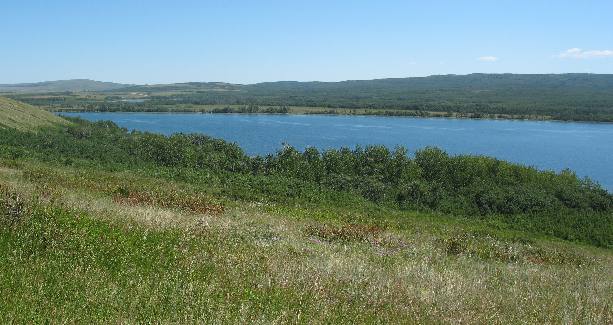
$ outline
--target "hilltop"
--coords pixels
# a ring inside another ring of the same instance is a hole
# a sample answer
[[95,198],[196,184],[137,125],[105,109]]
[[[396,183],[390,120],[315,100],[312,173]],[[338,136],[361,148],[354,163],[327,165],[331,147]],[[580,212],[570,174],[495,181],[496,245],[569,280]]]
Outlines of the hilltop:
[[71,92],[94,91],[105,91],[123,88],[130,86],[130,85],[108,82],[104,82],[85,79],[73,79],[71,80],[67,80],[49,81],[33,83],[7,84],[0,84],[0,92],[13,93],[38,93],[61,92]]
[[21,130],[32,129],[38,127],[67,122],[65,120],[53,114],[27,104],[3,97],[0,97],[0,128],[6,127],[19,129]]

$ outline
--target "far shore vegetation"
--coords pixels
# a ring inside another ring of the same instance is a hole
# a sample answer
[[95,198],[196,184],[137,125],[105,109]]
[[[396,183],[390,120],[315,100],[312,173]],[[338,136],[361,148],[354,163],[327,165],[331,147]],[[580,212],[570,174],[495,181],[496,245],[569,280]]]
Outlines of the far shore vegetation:
[[143,103],[142,105],[120,105],[112,107],[101,105],[97,107],[42,107],[52,112],[121,112],[166,113],[192,113],[231,114],[285,114],[308,115],[348,115],[371,116],[442,118],[496,119],[537,120],[555,120],[553,116],[530,115],[489,114],[477,113],[444,112],[411,110],[385,109],[347,108],[309,107],[277,106],[237,105],[171,105],[149,106]]
[[162,85],[128,85],[97,83],[92,81],[48,83],[7,87],[0,87],[4,95],[51,111],[146,112],[268,113],[297,114],[329,114],[464,118],[512,119],[613,122],[613,75],[587,74],[532,75],[512,74],[472,74],[468,75],[447,75],[418,78],[408,78],[331,82],[274,82],[245,85],[211,82],[196,82]]

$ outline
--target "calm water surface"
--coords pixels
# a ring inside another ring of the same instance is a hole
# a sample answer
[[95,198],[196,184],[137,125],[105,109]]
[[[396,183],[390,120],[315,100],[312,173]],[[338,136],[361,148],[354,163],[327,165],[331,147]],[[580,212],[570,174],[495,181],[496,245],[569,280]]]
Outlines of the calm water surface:
[[250,155],[273,153],[286,143],[301,149],[312,146],[322,149],[382,144],[392,148],[399,145],[405,146],[411,152],[427,146],[437,146],[452,154],[467,154],[486,155],[547,170],[573,169],[579,176],[587,176],[598,182],[610,191],[613,191],[613,124],[529,121],[451,119],[431,118],[383,117],[313,115],[217,114],[182,113],[63,113],[67,116],[77,116],[90,120],[110,120],[125,128],[167,134],[182,133],[203,133],[239,144]]

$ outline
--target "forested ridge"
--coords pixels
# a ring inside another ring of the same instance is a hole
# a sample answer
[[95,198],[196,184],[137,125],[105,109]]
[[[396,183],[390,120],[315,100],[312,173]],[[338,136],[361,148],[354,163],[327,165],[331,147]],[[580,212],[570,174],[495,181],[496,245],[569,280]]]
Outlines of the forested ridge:
[[[275,107],[268,110],[272,112],[288,106],[297,107],[315,107],[329,109],[328,113],[340,113],[334,109],[365,109],[364,114],[372,113],[388,115],[440,116],[432,113],[445,113],[449,116],[482,117],[500,116],[514,118],[595,121],[613,121],[613,75],[597,74],[472,74],[468,75],[442,75],[423,77],[346,81],[340,82],[270,82],[246,85],[221,83],[201,83],[195,82],[178,84],[134,86],[100,92],[98,97],[76,97],[70,93],[57,93],[51,96],[12,95],[17,99],[33,104],[57,109],[68,108],[79,110],[114,111],[164,111],[181,110],[183,106],[214,105],[237,105],[253,107]],[[142,102],[125,102],[137,93]],[[235,109],[231,112],[243,112]]]

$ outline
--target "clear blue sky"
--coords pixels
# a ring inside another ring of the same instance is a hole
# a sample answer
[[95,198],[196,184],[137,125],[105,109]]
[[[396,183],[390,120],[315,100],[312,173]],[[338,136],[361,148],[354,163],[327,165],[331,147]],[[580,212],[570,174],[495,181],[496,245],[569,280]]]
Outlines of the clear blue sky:
[[261,1],[133,1],[1,0],[0,8],[0,83],[10,83],[79,78],[132,83],[163,83],[189,81],[221,81],[243,83],[283,80],[317,80],[328,81],[485,72],[540,73],[588,72],[597,73],[613,73],[613,0],[543,1],[539,0],[443,1],[363,1],[357,0]]

